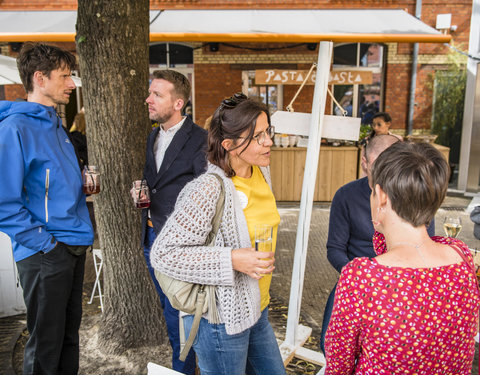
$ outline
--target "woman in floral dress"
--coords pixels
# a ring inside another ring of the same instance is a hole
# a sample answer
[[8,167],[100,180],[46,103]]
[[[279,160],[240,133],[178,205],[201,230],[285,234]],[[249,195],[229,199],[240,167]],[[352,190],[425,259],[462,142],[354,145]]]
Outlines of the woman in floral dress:
[[337,289],[332,317],[326,336],[326,374],[470,374],[474,353],[474,337],[478,330],[480,299],[472,258],[468,247],[461,241],[451,238],[427,236],[426,226],[433,218],[445,197],[449,174],[449,167],[440,153],[432,145],[399,142],[384,151],[374,163],[370,183],[372,188],[371,207],[373,222],[376,232],[373,240],[377,258],[356,258],[343,268]]

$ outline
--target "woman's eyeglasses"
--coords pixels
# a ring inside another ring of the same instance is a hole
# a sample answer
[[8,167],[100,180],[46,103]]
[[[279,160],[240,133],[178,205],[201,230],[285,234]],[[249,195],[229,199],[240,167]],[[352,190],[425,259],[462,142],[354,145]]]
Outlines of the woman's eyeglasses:
[[[261,132],[254,136],[252,138],[256,140],[256,141],[260,146],[264,145],[267,136],[271,139],[273,139],[275,131],[275,127],[273,126],[271,126],[266,129],[266,130]],[[238,137],[241,139],[246,139],[243,137]]]

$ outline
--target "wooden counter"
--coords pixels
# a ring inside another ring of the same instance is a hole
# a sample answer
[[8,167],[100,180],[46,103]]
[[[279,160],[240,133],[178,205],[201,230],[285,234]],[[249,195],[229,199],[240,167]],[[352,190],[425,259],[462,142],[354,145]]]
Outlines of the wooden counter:
[[449,162],[449,154],[450,148],[445,146],[433,143],[432,145],[444,156],[447,162]]
[[[357,173],[358,149],[356,146],[346,146],[334,147],[321,145],[320,152],[319,164],[317,172],[316,185],[314,196],[314,201],[331,201],[338,188],[347,183],[356,179]],[[306,155],[306,148],[298,147],[290,147],[284,148],[272,147],[271,152],[271,161],[270,166],[272,179],[273,191],[277,201],[300,201],[301,195]]]

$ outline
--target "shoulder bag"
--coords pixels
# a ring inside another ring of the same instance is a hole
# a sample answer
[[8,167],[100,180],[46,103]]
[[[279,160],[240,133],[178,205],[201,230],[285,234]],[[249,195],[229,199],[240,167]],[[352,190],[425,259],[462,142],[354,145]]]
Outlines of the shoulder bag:
[[[194,320],[188,338],[183,347],[179,357],[184,362],[192,345],[198,331],[200,320],[203,314],[208,312],[210,323],[219,323],[218,311],[216,305],[215,286],[211,285],[202,285],[179,280],[175,279],[156,270],[155,271],[155,276],[162,290],[167,297],[174,308],[188,314],[194,314]],[[216,237],[220,224],[223,213],[225,200],[225,190],[223,181],[219,175],[212,173],[219,181],[221,190],[217,203],[215,215],[212,221],[212,229],[207,238],[205,246],[214,246]]]

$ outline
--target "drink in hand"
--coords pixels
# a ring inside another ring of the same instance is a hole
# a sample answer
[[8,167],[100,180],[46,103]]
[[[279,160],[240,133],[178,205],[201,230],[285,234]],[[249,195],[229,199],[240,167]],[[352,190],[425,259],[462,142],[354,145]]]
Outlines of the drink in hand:
[[262,252],[272,252],[273,247],[272,246],[273,227],[270,225],[266,225],[263,224],[259,225],[255,225],[254,230],[255,228],[255,250]]
[[151,204],[150,198],[149,189],[147,184],[145,180],[137,180],[133,182],[133,186],[131,192],[134,202],[134,204],[137,209],[141,209],[150,207],[150,202]]
[[85,166],[82,173],[83,185],[83,192],[86,194],[98,194],[100,191],[100,174],[95,166]]
[[271,238],[269,239],[262,240],[258,239],[258,241],[256,238],[255,243],[255,249],[256,251],[267,252],[271,252],[272,250],[272,240]]

